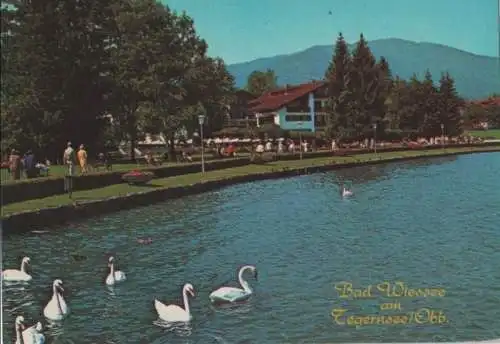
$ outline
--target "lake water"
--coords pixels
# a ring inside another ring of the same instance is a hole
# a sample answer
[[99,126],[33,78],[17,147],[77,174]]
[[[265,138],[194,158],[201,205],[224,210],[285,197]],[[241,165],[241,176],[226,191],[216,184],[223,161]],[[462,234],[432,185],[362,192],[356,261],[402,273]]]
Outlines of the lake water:
[[[46,332],[50,343],[294,343],[485,340],[500,337],[500,153],[488,153],[390,164],[239,185],[208,193],[74,223],[50,232],[39,232],[3,238],[3,267],[18,268],[22,255],[31,256],[33,282],[27,287],[3,287],[4,342],[12,342],[14,317],[21,314],[29,321],[42,320],[42,309],[50,297],[52,280],[60,277],[65,283],[65,297],[73,313],[60,325],[51,325]],[[248,263],[257,265],[260,280],[247,277],[256,294],[246,303],[233,307],[212,308],[208,299],[209,292],[223,284],[236,285],[237,267]],[[155,297],[166,303],[181,303],[181,288],[186,281],[193,284],[197,294],[191,301],[193,320],[189,326],[168,328],[158,323],[153,304]],[[385,298],[380,295],[384,282],[395,283],[399,281],[411,288],[441,288],[441,296],[413,297]],[[104,284],[107,268],[107,256],[115,255],[119,268],[127,273],[128,280],[111,291]],[[366,299],[342,299],[336,288],[343,281],[365,288]],[[351,181],[354,194],[352,198],[340,199],[338,181]],[[407,314],[409,324],[387,324],[390,314]],[[350,326],[345,319],[351,315],[386,316],[382,318],[351,318]],[[333,309],[345,309],[345,315],[337,317],[338,324],[331,315]],[[381,304],[390,303],[401,309],[391,311]],[[138,238],[151,238],[151,244],[139,244]]]

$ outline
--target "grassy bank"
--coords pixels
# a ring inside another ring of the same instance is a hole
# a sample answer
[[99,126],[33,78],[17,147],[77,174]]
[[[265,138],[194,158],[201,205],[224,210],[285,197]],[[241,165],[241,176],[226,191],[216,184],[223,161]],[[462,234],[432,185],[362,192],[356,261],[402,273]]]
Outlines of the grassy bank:
[[489,130],[473,130],[466,132],[472,136],[476,137],[485,138],[500,139],[500,129],[493,129]]
[[343,164],[361,164],[365,162],[382,160],[387,161],[413,157],[428,157],[446,154],[493,151],[500,151],[500,145],[492,147],[475,147],[451,148],[440,150],[422,150],[390,152],[375,154],[363,154],[340,157],[314,158],[303,160],[281,161],[273,162],[262,165],[253,165],[210,171],[205,174],[196,173],[152,180],[152,184],[145,186],[133,186],[126,184],[115,184],[103,188],[74,192],[72,200],[66,195],[60,195],[5,205],[2,209],[2,217],[16,213],[34,211],[45,208],[53,208],[66,205],[129,195],[135,193],[143,193],[151,191],[192,185],[201,182],[216,181],[241,176],[262,174],[289,169],[314,168],[319,166]]

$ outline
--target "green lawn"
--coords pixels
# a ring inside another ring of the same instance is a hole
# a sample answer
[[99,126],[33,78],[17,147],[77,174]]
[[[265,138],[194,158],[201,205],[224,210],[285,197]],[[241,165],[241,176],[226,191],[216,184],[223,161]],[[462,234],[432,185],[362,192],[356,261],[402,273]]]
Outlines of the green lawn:
[[[156,167],[144,164],[139,164],[129,163],[127,164],[112,164],[112,171],[125,172],[135,169],[146,169]],[[60,165],[50,165],[50,170],[49,177],[63,177],[67,171],[67,167]],[[22,175],[20,180],[15,181],[11,179],[11,177],[7,169],[1,169],[1,184],[13,183],[17,183],[26,181],[26,178]],[[104,167],[102,167],[95,169],[91,167],[88,174],[94,174],[101,173],[106,171]],[[186,163],[168,163],[162,163],[161,167],[173,166],[175,165],[184,164]],[[193,156],[195,161],[193,163],[201,164],[201,157],[197,156]],[[212,155],[208,155],[206,161],[211,161],[215,160]],[[75,169],[76,174],[80,174],[80,167],[78,165]],[[248,154],[241,154],[237,157],[243,157],[248,156]],[[44,176],[39,178],[45,178]]]
[[498,151],[500,147],[496,146],[494,147],[475,147],[453,148],[441,150],[435,150],[391,152],[376,154],[363,154],[344,157],[313,158],[301,160],[281,161],[273,162],[262,165],[248,165],[239,167],[220,170],[208,171],[204,176],[200,173],[195,173],[159,179],[154,179],[149,186],[132,186],[124,183],[112,185],[103,188],[80,191],[73,193],[73,199],[69,199],[68,195],[58,195],[40,199],[35,199],[17,203],[8,204],[2,207],[2,217],[13,213],[72,204],[72,203],[103,199],[111,197],[124,196],[131,193],[146,192],[155,189],[192,185],[201,181],[210,181],[251,174],[257,174],[269,172],[286,168],[290,169],[328,165],[338,163],[359,162],[382,159],[387,160],[395,159],[403,157],[422,156],[429,156],[438,155],[444,152],[450,153],[459,152],[484,151]]
[[469,134],[474,137],[487,138],[500,139],[500,129],[492,129],[488,130],[471,130],[467,132]]

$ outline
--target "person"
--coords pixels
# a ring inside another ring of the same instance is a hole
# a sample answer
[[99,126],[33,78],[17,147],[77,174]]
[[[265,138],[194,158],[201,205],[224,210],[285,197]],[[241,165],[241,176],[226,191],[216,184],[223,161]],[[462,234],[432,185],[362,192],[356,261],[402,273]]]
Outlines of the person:
[[67,146],[67,147],[64,152],[63,157],[63,163],[67,166],[68,170],[68,176],[73,176],[74,172],[75,156],[75,152],[73,148],[72,147],[72,143],[68,141]]
[[35,165],[35,157],[31,150],[28,150],[25,155],[23,161],[23,163],[27,178],[33,178],[37,177],[38,173],[37,169]]
[[21,172],[20,168],[21,163],[21,159],[17,151],[18,150],[12,149],[11,154],[9,158],[9,168],[13,179],[15,180],[19,180]]
[[81,144],[78,151],[77,156],[80,166],[81,170],[81,174],[86,174],[87,172],[87,153],[85,149],[83,144]]

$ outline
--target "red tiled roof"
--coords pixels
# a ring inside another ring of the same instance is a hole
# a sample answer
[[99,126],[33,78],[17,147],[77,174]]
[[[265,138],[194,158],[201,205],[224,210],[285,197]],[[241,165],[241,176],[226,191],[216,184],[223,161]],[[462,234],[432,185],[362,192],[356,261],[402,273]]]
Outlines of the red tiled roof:
[[473,100],[468,103],[482,106],[500,106],[500,97],[490,97],[485,99],[479,100]]
[[316,90],[325,84],[325,81],[315,81],[313,82],[290,86],[269,92],[264,94],[258,98],[249,102],[250,112],[263,112],[276,110],[293,101],[307,94]]

